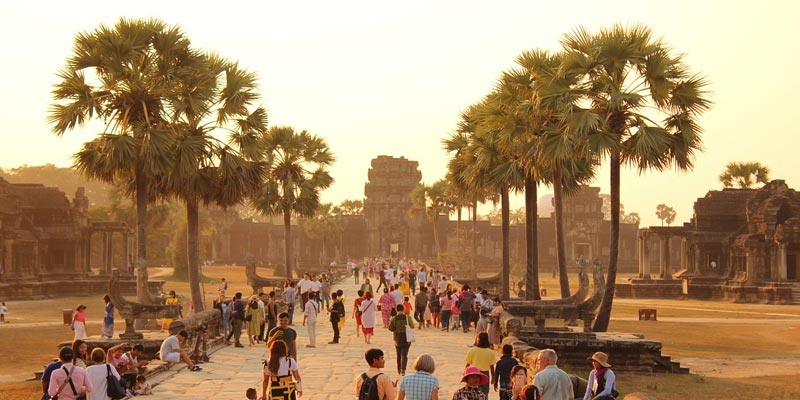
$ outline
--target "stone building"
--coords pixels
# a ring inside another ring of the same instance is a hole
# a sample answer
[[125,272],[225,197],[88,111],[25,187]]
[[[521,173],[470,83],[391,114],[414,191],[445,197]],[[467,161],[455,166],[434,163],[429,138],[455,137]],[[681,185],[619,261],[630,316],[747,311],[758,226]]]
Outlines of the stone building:
[[[647,292],[651,296],[669,297],[679,295],[700,298],[723,298],[735,301],[750,301],[784,303],[791,302],[791,287],[800,280],[800,194],[789,188],[783,180],[775,180],[758,189],[727,189],[711,191],[695,202],[693,218],[682,226],[670,227],[650,227],[639,231],[639,279],[634,281],[628,294],[636,296],[638,292]],[[686,283],[674,280],[675,276],[686,278]],[[652,267],[655,262],[659,266],[656,273]],[[672,272],[677,269],[681,270],[676,276]]]
[[[412,215],[408,212],[411,206],[410,192],[421,182],[422,175],[417,162],[400,157],[380,156],[372,160],[365,186],[363,215],[345,216],[342,236],[335,256],[338,260],[388,254],[434,260],[436,256],[432,224],[421,214]],[[575,194],[564,198],[564,215],[566,254],[570,266],[575,266],[578,258],[607,260],[609,255],[610,220],[604,219],[599,187],[582,186]],[[283,228],[280,223],[260,222],[228,216],[215,218],[216,222],[227,221],[217,228],[218,233],[213,245],[212,258],[221,262],[244,263],[247,254],[253,255],[258,262],[278,264],[283,262]],[[437,225],[442,252],[465,265],[471,257],[473,224],[469,221],[458,222],[442,214]],[[502,244],[501,227],[479,220],[475,225],[477,247],[476,264],[483,268],[500,268]],[[331,261],[320,260],[321,242],[307,237],[303,232],[303,222],[299,219],[292,228],[295,254],[298,266],[326,264]],[[540,269],[546,272],[556,267],[556,252],[553,216],[538,218]],[[636,235],[638,224],[621,224],[619,268],[620,272],[637,272]],[[524,225],[512,225],[510,230],[511,264],[522,265],[526,259]]]
[[[123,260],[129,260],[131,239],[126,224],[115,222],[101,222],[91,221],[88,216],[88,199],[80,187],[71,202],[64,193],[56,188],[37,184],[12,184],[0,178],[0,270],[0,297],[12,298],[22,296],[44,296],[56,291],[64,292],[65,288],[57,286],[65,280],[87,279],[91,273],[90,265],[92,249],[92,235],[101,234],[101,256],[99,262],[101,279],[96,281],[98,289],[108,284],[106,277],[110,274],[115,235],[121,239],[117,244],[117,252],[123,252]],[[115,266],[130,274],[131,262]]]

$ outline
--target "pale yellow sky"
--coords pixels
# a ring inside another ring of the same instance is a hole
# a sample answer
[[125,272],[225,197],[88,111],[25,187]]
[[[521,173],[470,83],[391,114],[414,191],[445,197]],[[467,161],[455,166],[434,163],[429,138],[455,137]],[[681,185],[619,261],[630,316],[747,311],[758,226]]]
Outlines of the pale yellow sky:
[[[677,223],[688,221],[694,200],[719,185],[717,177],[728,161],[759,161],[771,167],[773,179],[786,179],[790,186],[800,184],[800,165],[792,107],[799,104],[800,82],[796,69],[800,47],[799,3],[788,1],[735,2],[717,1],[573,1],[556,3],[552,1],[423,1],[383,2],[379,1],[229,2],[221,3],[141,0],[133,2],[95,1],[67,2],[17,2],[5,4],[0,15],[3,61],[0,65],[2,125],[0,168],[51,163],[67,167],[72,154],[97,131],[95,127],[67,133],[62,139],[52,135],[45,119],[55,75],[69,55],[75,34],[124,17],[157,17],[182,27],[197,47],[215,51],[259,73],[271,125],[289,125],[325,136],[338,158],[333,170],[336,184],[323,195],[327,202],[362,197],[370,160],[381,153],[419,160],[424,182],[432,182],[444,176],[446,158],[439,141],[454,129],[460,111],[486,94],[501,71],[512,66],[515,55],[530,48],[557,49],[562,34],[581,24],[593,29],[615,23],[644,23],[682,54],[693,71],[709,77],[715,107],[701,119],[706,151],[697,158],[695,170],[687,174],[670,171],[639,176],[632,170],[623,170],[622,201],[626,210],[639,212],[645,224],[659,224],[654,214],[658,203],[666,203],[678,210]],[[608,192],[606,168],[599,172],[597,184]],[[520,197],[511,206],[522,206]]]

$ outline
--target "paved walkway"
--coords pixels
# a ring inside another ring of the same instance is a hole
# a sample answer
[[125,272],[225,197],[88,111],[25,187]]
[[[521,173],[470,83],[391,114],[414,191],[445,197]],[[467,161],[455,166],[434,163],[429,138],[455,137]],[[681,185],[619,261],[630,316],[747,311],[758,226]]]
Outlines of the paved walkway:
[[[356,376],[368,368],[363,356],[366,349],[374,347],[382,349],[386,356],[386,367],[383,371],[394,379],[399,379],[396,373],[396,359],[391,332],[382,328],[380,316],[370,345],[365,344],[363,337],[356,337],[353,319],[348,317],[340,344],[332,345],[326,343],[332,339],[332,329],[329,322],[320,320],[317,326],[317,349],[304,348],[308,341],[307,330],[301,325],[302,319],[302,314],[295,316],[295,328],[298,333],[298,358],[304,391],[302,398],[317,400],[355,398],[354,380]],[[150,399],[244,399],[245,390],[249,387],[255,387],[261,393],[261,364],[269,352],[263,344],[255,347],[237,348],[229,346],[211,354],[211,363],[202,364],[204,371],[190,372],[183,368],[155,378],[159,383]],[[443,332],[436,328],[418,330],[417,341],[410,347],[408,373],[413,371],[412,364],[418,355],[428,353],[434,357],[436,364],[436,373],[441,386],[439,399],[448,399],[452,397],[452,393],[462,385],[460,381],[466,353],[474,338],[473,333]],[[352,304],[357,288],[351,279],[338,284],[333,288],[344,290],[347,303],[348,315],[352,312]],[[489,398],[496,399],[498,394],[492,393]]]

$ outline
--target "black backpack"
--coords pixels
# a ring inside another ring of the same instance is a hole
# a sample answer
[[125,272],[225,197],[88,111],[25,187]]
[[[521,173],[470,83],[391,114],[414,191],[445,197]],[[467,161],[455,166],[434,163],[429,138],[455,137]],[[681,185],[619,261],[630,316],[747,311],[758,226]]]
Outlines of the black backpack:
[[106,378],[107,384],[107,396],[114,400],[125,398],[127,395],[126,391],[121,384],[118,378],[112,374],[111,365],[106,364],[107,368],[107,374]]
[[361,375],[363,381],[359,393],[358,400],[379,400],[377,380],[378,376],[383,375],[380,372],[370,379],[365,372]]

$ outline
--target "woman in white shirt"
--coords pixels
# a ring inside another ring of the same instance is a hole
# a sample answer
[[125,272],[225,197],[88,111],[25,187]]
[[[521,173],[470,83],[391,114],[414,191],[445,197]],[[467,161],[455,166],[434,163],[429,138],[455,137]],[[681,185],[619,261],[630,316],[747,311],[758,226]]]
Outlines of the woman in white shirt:
[[320,309],[316,292],[312,292],[309,297],[309,301],[306,302],[304,312],[303,326],[307,326],[309,342],[306,347],[312,348],[316,347],[316,325],[317,319]]
[[[298,366],[294,359],[288,357],[288,350],[285,342],[281,340],[275,340],[270,349],[270,356],[264,363],[263,371],[262,394],[261,399],[274,400],[293,400],[302,395],[301,379]],[[269,387],[269,396],[267,390]]]
[[89,380],[93,388],[88,397],[87,400],[108,400],[111,398],[107,396],[107,376],[109,372],[118,379],[120,378],[116,368],[106,363],[106,352],[101,348],[94,348],[91,353],[91,359],[93,364],[86,369]]

